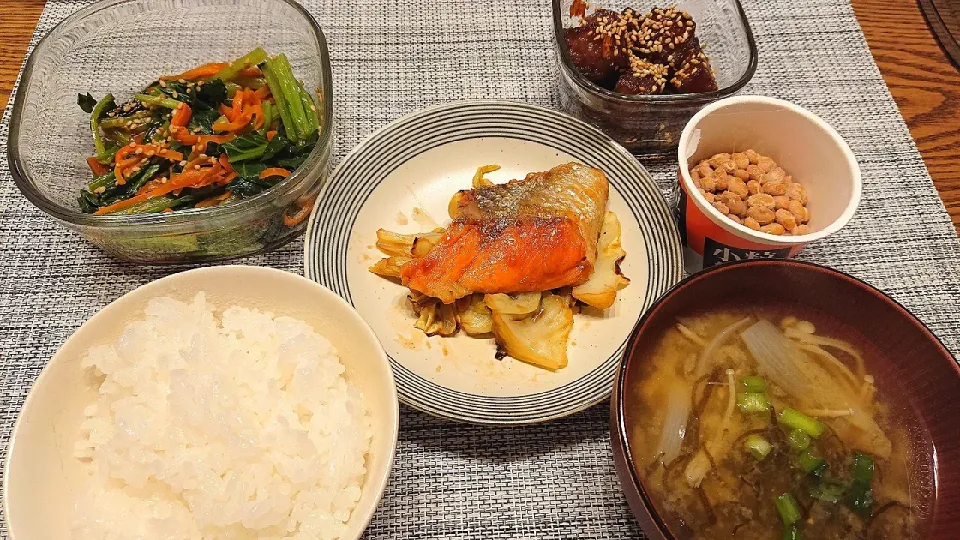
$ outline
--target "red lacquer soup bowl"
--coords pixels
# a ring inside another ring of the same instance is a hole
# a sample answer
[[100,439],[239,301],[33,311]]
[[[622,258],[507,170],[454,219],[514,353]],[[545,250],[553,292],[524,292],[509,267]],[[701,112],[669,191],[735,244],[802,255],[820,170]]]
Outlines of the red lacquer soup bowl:
[[866,371],[875,376],[878,393],[892,407],[905,412],[905,429],[909,428],[910,444],[920,471],[910,489],[917,489],[923,499],[919,538],[960,539],[960,366],[945,347],[913,314],[878,290],[846,274],[822,266],[791,260],[747,261],[719,265],[689,277],[663,296],[639,322],[630,337],[615,384],[611,404],[611,441],[616,468],[629,505],[645,533],[652,539],[675,539],[690,535],[675,529],[674,521],[667,519],[654,495],[643,485],[642,466],[633,459],[639,443],[628,436],[633,426],[642,426],[648,416],[631,396],[644,371],[645,364],[657,361],[652,352],[666,330],[674,326],[678,317],[687,317],[719,308],[770,309],[799,314],[815,322],[829,334],[842,337],[863,351]]

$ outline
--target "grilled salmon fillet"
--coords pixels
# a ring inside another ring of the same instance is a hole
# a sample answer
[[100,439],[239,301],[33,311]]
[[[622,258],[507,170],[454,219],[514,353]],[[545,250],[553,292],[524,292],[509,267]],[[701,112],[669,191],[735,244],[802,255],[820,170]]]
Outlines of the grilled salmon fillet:
[[409,288],[448,303],[474,292],[497,293],[540,291],[581,284],[591,275],[597,254],[597,242],[609,194],[608,180],[602,171],[575,162],[555,167],[549,171],[528,174],[525,179],[458,192],[449,204],[449,212],[454,221],[439,242],[423,257],[412,260],[400,269],[401,281]]

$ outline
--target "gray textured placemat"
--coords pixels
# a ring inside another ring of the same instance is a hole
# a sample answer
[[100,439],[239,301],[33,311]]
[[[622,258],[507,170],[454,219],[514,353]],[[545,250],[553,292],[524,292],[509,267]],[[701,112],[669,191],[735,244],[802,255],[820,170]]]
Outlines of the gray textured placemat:
[[[864,198],[856,217],[840,234],[809,247],[801,257],[842,269],[888,292],[926,322],[955,355],[960,349],[956,318],[960,310],[960,244],[907,130],[877,70],[847,0],[743,0],[760,49],[760,65],[746,92],[786,98],[811,109],[839,129],[859,159],[864,175]],[[447,424],[403,407],[399,450],[389,488],[368,532],[369,538],[458,538],[481,539],[534,538],[637,538],[642,536],[622,498],[611,462],[607,426],[607,404],[563,420],[540,426],[504,429]],[[362,0],[335,2],[327,0],[306,3],[329,37],[335,80],[337,139],[334,152],[337,159],[377,127],[405,113],[433,103],[466,98],[506,98],[556,106],[549,2],[440,0],[425,4],[410,1]],[[29,387],[53,352],[81,323],[118,296],[146,282],[184,268],[143,268],[111,260],[29,204],[13,185],[5,158],[0,160],[0,455],[5,455],[9,433]],[[278,252],[241,261],[301,272],[301,242],[295,242]],[[86,2],[50,1],[36,30],[39,37]],[[665,189],[675,173],[673,160],[648,160],[644,163]],[[5,148],[9,106],[0,126],[0,142]]]

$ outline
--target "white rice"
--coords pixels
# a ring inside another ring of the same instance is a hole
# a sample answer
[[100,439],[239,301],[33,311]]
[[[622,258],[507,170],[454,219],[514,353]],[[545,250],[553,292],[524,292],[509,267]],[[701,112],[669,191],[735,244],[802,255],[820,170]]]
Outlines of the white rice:
[[90,491],[78,497],[73,531],[75,540],[250,539],[338,539],[359,499],[371,437],[371,423],[361,394],[343,379],[344,368],[330,342],[300,320],[236,306],[227,307],[219,317],[202,292],[190,304],[164,297],[149,301],[144,319],[128,323],[116,344],[91,348],[82,364],[104,376],[98,401],[85,409],[84,433],[89,436],[77,444],[75,455],[90,467]]

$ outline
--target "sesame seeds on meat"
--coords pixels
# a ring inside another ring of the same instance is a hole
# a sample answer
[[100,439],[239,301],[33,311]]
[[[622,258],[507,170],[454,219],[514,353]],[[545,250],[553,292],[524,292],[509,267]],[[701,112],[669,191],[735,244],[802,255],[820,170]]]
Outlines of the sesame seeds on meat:
[[655,8],[642,15],[629,7],[620,13],[605,9],[598,9],[589,15],[581,16],[581,25],[566,29],[566,40],[571,59],[581,74],[599,85],[620,93],[691,93],[707,91],[716,84],[714,74],[695,34],[696,24],[691,14],[671,6],[664,8]]

